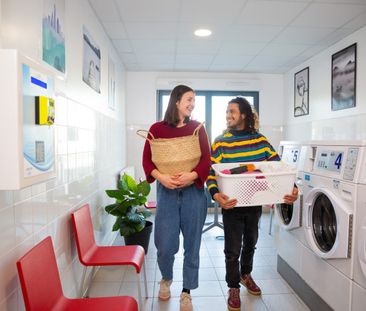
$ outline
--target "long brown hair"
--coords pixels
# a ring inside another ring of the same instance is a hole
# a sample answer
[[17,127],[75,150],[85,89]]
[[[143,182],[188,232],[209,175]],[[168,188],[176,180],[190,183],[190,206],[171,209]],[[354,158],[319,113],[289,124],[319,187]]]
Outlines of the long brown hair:
[[[179,122],[179,118],[178,111],[176,103],[181,100],[182,97],[185,93],[190,92],[194,92],[193,89],[185,85],[177,85],[172,91],[170,95],[170,97],[168,105],[163,121],[167,122],[169,125],[176,126]],[[184,120],[186,124],[189,120],[189,117],[188,120]]]

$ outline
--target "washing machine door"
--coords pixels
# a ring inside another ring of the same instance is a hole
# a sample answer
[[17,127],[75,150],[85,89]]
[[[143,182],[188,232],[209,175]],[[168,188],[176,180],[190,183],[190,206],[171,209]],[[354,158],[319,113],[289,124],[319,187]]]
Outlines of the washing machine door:
[[352,225],[352,214],[347,206],[332,192],[327,189],[319,188],[315,188],[311,190],[306,198],[304,215],[305,221],[305,234],[307,242],[314,253],[323,258],[349,258],[351,253],[351,238],[349,233]]
[[279,223],[284,229],[289,230],[295,229],[301,227],[302,223],[303,196],[301,193],[298,198],[294,203],[295,204],[284,204],[286,203],[278,204],[276,205],[275,210],[277,218],[279,221]]
[[364,218],[361,226],[358,233],[359,240],[358,245],[358,253],[359,263],[364,276],[366,279],[366,218]]

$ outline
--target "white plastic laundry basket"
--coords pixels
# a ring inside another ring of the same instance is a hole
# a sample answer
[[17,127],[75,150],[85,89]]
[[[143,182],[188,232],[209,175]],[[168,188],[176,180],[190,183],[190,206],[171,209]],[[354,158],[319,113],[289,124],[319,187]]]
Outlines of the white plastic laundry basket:
[[[294,185],[296,173],[296,169],[288,165],[281,161],[270,161],[268,162],[257,162],[235,163],[231,163],[213,164],[212,166],[216,174],[217,181],[220,192],[224,193],[231,198],[236,198],[238,202],[236,206],[247,206],[271,204],[283,203],[283,197],[287,194],[291,194]],[[223,170],[240,166],[240,164],[253,164],[255,168],[261,170],[262,173],[226,174],[222,173]]]

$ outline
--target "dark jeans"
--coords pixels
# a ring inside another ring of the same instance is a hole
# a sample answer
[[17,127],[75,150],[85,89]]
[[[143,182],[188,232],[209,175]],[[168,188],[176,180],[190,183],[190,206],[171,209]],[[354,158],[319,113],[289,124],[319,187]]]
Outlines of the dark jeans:
[[248,207],[237,207],[233,209],[226,210],[222,209],[224,226],[225,242],[224,248],[226,267],[226,281],[229,288],[239,288],[240,278],[241,275],[251,273],[253,265],[253,259],[257,241],[258,239],[258,225],[262,212],[262,206],[252,206]]

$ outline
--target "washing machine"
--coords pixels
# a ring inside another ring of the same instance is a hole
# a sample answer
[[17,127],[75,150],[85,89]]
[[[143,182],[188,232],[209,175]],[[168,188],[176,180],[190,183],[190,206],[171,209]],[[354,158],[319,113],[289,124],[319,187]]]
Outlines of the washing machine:
[[366,141],[311,141],[311,149],[314,156],[312,165],[303,171],[302,181],[304,190],[304,215],[303,228],[307,244],[302,253],[301,276],[310,287],[333,309],[342,311],[351,309],[352,280],[355,254],[355,220],[358,204],[366,205],[366,195],[364,203],[358,194],[361,186],[360,182],[365,166],[365,155]]
[[356,282],[352,282],[352,287],[351,310],[354,311],[365,311],[366,307],[366,289],[362,287],[358,284]]
[[282,160],[289,165],[294,166],[297,170],[296,182],[299,192],[298,199],[293,205],[281,204],[276,205],[275,210],[276,218],[281,228],[285,230],[290,231],[293,236],[302,243],[304,243],[305,239],[302,228],[301,228],[303,220],[303,203],[304,191],[307,191],[307,187],[304,187],[303,182],[303,172],[311,166],[313,155],[312,147],[306,142],[280,141],[279,152]]
[[[362,311],[366,310],[366,188],[365,181],[362,177],[359,183],[363,183],[358,186],[357,198],[357,202],[358,202],[354,219],[354,229],[355,235],[354,239],[355,243],[355,250],[353,260],[353,278],[352,288],[351,311]],[[366,169],[364,166],[363,171],[366,175]]]
[[[299,188],[299,197],[297,201],[295,201],[293,205],[285,204],[276,204],[275,209],[276,220],[277,219],[280,226],[286,230],[292,230],[301,227],[302,221],[302,194]],[[281,141],[278,150],[280,156],[282,161],[291,166],[297,169],[300,157],[302,147],[301,142],[289,141]]]
[[297,181],[296,181],[299,191],[299,196],[297,201],[295,201],[293,205],[279,204],[275,206],[275,212],[277,223],[279,224],[279,228],[275,236],[276,247],[279,256],[294,270],[300,275],[301,263],[301,250],[305,242],[305,238],[302,227],[303,213],[303,195],[302,178],[299,178],[303,173],[304,168],[309,166],[307,162],[311,160],[311,153],[309,147],[306,142],[286,141],[281,141],[278,150],[278,152],[282,160],[287,164],[293,166],[297,169]]

